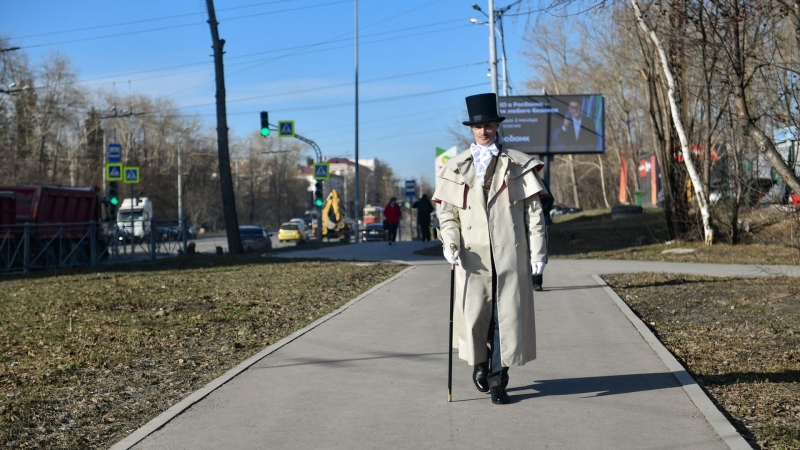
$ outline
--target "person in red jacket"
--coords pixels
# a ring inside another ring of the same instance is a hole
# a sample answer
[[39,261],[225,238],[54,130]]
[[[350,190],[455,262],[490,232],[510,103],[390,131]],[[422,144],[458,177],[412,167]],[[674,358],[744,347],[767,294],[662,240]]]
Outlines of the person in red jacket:
[[383,212],[385,220],[384,221],[385,227],[388,233],[388,244],[392,246],[396,239],[397,231],[402,215],[401,208],[397,203],[395,197],[392,197],[389,202],[384,208]]

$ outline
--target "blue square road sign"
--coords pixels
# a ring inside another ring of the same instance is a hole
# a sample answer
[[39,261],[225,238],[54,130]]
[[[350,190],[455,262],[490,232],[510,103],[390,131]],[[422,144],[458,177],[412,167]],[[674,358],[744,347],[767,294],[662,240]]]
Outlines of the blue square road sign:
[[123,180],[125,184],[140,184],[140,170],[138,166],[125,166],[124,169],[124,180]]
[[295,126],[294,121],[279,121],[278,124],[279,137],[283,138],[285,137],[292,138],[296,136],[295,130]]
[[110,182],[113,181],[123,181],[123,165],[120,163],[110,163],[106,165],[106,180]]
[[121,163],[121,144],[108,144],[108,163]]
[[314,179],[319,181],[328,180],[330,179],[330,164],[326,162],[321,163],[314,163],[312,167],[313,169]]

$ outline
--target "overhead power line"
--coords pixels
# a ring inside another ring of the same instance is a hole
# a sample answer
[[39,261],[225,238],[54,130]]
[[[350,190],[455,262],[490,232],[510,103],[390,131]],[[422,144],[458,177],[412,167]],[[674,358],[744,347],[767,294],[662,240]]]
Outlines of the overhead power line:
[[[163,77],[168,77],[181,74],[207,70],[211,67],[212,61],[205,60],[189,63],[136,71],[78,80],[69,84],[78,83],[82,84],[91,83],[96,81],[170,70],[187,67],[204,65],[208,67],[170,73],[156,76],[137,79],[129,81],[140,81]],[[329,41],[323,41],[315,43],[302,45],[240,55],[228,56],[226,60],[243,58],[272,53],[282,52],[306,48],[310,48],[324,44]],[[364,42],[359,43],[365,45],[433,33],[447,31],[462,27],[451,27],[423,32]],[[447,21],[399,29],[362,36],[362,39],[385,34],[410,30],[455,22],[464,22],[464,19]],[[225,64],[229,67],[266,61],[273,61],[277,58],[266,58]],[[280,56],[279,58],[313,53],[312,51],[302,52],[293,51],[289,54]],[[346,46],[329,47],[317,51],[325,51],[350,47]],[[330,42],[353,41],[353,37]],[[208,84],[205,82],[200,85]]]
[[[23,49],[43,47],[48,46],[81,42],[138,34],[193,26],[202,26],[202,23],[191,23],[189,24],[182,24],[142,30],[120,33],[61,41],[24,46],[20,47]],[[287,12],[291,12],[345,3],[351,3],[351,0],[341,0],[337,1],[321,4],[267,12],[221,19],[219,20],[230,21],[243,19],[265,15],[269,15]]]
[[[365,100],[358,102],[361,104],[373,103],[378,102],[403,99],[447,92],[479,86],[483,86],[487,83],[480,83],[478,84],[470,85],[447,89],[412,94],[408,94],[399,96],[382,98],[381,99]],[[298,111],[312,109],[320,109],[344,106],[353,105],[355,101],[349,101],[347,102],[324,105],[291,108],[279,110],[280,111]],[[190,108],[209,106],[215,105],[215,103],[204,103],[193,105],[183,106],[173,109],[176,110],[180,110]],[[245,101],[263,98],[266,96],[255,96],[244,98],[236,99],[237,102]],[[285,95],[283,94],[275,94],[278,95]],[[303,91],[297,91],[298,93]]]
[[[129,25],[151,22],[194,16],[207,16],[207,11],[201,11],[197,12],[180,14],[125,22],[120,22],[109,24],[91,26],[66,30],[62,30],[28,35],[16,36],[15,39],[21,39],[61,34],[65,34],[84,31],[107,28],[111,28]],[[289,2],[294,0],[276,0],[272,1],[242,6],[218,9],[217,12],[248,8],[279,3]]]
[[[461,86],[453,88],[437,90],[391,97],[387,97],[370,100],[362,100],[359,104],[368,104],[393,101],[429,95],[433,95],[476,87],[486,86],[487,82],[484,82],[476,84]],[[281,109],[271,109],[270,112],[280,113],[307,110],[315,110],[351,106],[355,103],[353,101],[339,103],[316,105],[312,105],[301,107]],[[148,112],[151,114],[162,113],[195,107],[207,106],[211,104],[204,104],[200,105],[193,105],[175,108],[156,110]],[[216,115],[215,111],[208,113],[178,114],[169,114],[173,117],[186,117],[205,116]],[[259,110],[248,111],[230,112],[227,115],[246,115],[257,114]]]

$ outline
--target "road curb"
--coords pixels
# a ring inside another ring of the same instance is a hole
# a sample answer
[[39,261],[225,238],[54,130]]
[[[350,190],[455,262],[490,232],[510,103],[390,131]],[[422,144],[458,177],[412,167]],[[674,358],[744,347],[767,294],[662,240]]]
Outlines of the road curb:
[[711,426],[730,449],[735,450],[752,450],[752,448],[706,394],[687,371],[656,337],[644,323],[599,275],[592,274],[592,278],[598,283],[637,330],[648,344],[672,373],[681,385],[686,393]]
[[247,359],[191,394],[127,436],[110,448],[110,450],[128,450],[181,414],[186,410],[264,358],[327,321],[343,312],[369,295],[400,278],[417,266],[410,266],[394,276],[374,286],[357,297],[352,299],[337,309],[295,332]]

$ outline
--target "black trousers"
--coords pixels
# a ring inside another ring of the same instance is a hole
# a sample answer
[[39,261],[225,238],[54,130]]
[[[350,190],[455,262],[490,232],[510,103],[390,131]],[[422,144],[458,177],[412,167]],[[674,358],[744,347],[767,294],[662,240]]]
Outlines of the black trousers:
[[388,224],[388,222],[386,226],[388,233],[388,241],[393,242],[395,242],[397,234],[398,224]]
[[424,241],[431,241],[430,223],[419,222],[418,225],[420,230],[421,236],[421,240]]
[[488,370],[489,368],[488,383],[490,387],[495,387],[500,386],[504,388],[507,386],[509,378],[508,373],[508,367],[503,367],[501,358],[500,335],[497,300],[497,276],[492,254],[492,262],[491,266],[492,272],[492,316],[487,337],[487,342],[489,350]]

